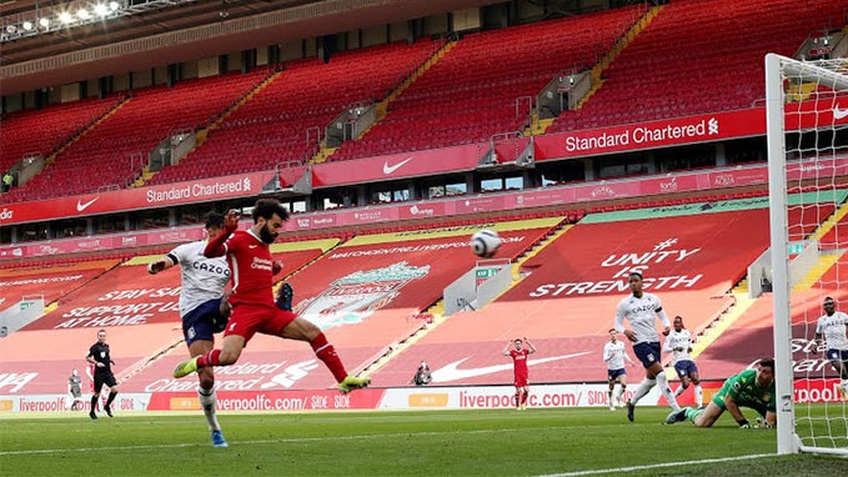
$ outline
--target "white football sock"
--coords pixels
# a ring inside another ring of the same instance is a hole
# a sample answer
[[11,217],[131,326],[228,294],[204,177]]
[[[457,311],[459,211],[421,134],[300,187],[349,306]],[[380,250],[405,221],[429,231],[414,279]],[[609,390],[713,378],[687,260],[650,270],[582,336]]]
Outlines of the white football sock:
[[679,397],[685,390],[685,389],[681,384],[676,390],[674,393],[675,398]]
[[199,387],[197,390],[200,403],[207,421],[210,431],[220,430],[220,426],[217,420],[216,409],[216,395],[214,389],[206,390]]
[[696,401],[696,403],[699,408],[704,406],[703,405],[703,392],[702,387],[699,383],[694,386]]
[[659,386],[661,392],[668,402],[671,408],[675,411],[679,411],[680,408],[676,401],[675,396],[671,391],[668,385],[667,378],[662,370],[656,377],[656,382]]
[[630,402],[634,405],[652,389],[656,384],[656,379],[645,378],[640,384]]

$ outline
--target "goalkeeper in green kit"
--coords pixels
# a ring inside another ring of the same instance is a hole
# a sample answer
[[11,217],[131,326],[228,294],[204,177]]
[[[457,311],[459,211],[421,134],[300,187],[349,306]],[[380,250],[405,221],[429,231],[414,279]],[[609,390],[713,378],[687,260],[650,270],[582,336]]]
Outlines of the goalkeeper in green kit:
[[757,369],[747,369],[727,379],[719,391],[712,399],[706,408],[702,409],[687,407],[677,412],[670,413],[666,419],[666,424],[673,424],[688,419],[697,427],[711,427],[725,411],[729,412],[741,428],[755,427],[743,415],[740,408],[747,407],[756,410],[764,420],[758,419],[764,427],[770,428],[776,426],[774,368],[774,360],[770,358],[762,358]]

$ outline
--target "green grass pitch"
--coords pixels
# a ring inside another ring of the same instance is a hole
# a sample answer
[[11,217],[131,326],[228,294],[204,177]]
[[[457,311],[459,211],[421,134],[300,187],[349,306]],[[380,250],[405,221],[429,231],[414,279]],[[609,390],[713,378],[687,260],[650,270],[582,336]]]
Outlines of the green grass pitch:
[[[476,411],[380,412],[257,414],[221,414],[220,421],[231,447],[224,449],[211,448],[203,414],[128,414],[92,421],[83,413],[49,417],[7,416],[0,418],[0,476],[111,475],[115,476],[256,475],[388,475],[464,476],[479,475],[596,475],[594,471],[680,462],[775,453],[775,431],[762,429],[743,430],[724,416],[713,429],[696,429],[687,422],[670,426],[661,425],[667,408],[637,407],[636,423],[627,422],[624,410],[590,409],[549,409]],[[625,473],[619,470],[607,475],[650,476],[660,475],[765,476],[845,476],[848,459],[802,455],[778,457],[770,456],[724,462],[663,467],[649,467]]]

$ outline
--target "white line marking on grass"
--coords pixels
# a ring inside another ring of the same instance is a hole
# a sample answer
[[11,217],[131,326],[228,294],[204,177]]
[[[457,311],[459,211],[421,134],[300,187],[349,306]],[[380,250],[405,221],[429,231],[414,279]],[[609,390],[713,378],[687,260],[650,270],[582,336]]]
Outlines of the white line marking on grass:
[[708,459],[688,461],[664,463],[636,466],[605,469],[589,470],[552,474],[539,475],[534,477],[572,477],[613,473],[629,472],[662,468],[691,465],[717,463],[734,461],[758,459],[768,457],[773,457],[777,454],[758,454],[753,455]]
[[[411,437],[425,437],[447,435],[478,434],[485,434],[509,432],[529,432],[538,430],[538,428],[527,427],[523,428],[485,429],[462,431],[422,432],[394,433],[312,437],[268,439],[236,441],[229,441],[231,446],[242,444],[249,445],[262,444],[304,443],[328,441],[340,441],[382,438]],[[206,441],[202,442],[125,446],[46,449],[37,449],[13,451],[0,451],[0,457],[7,456],[70,453],[79,453],[101,451],[143,450],[196,447],[207,447],[211,445]],[[547,427],[544,429],[572,429],[572,427]]]

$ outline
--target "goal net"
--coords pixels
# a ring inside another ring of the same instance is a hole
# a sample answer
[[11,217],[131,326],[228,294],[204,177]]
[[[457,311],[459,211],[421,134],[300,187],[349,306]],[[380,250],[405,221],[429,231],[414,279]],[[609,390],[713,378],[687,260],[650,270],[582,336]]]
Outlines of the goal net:
[[[767,55],[766,60],[766,90],[771,232],[772,281],[774,305],[774,333],[779,453],[808,452],[848,455],[848,398],[843,391],[848,371],[839,372],[841,357],[832,351],[846,345],[834,333],[845,333],[846,327],[839,324],[839,312],[848,308],[848,262],[848,210],[845,199],[848,194],[848,59],[802,62],[776,55]],[[831,316],[822,308],[826,297],[833,298],[835,311]],[[830,330],[816,329],[822,315],[827,317]],[[818,340],[817,331],[825,331]]]

